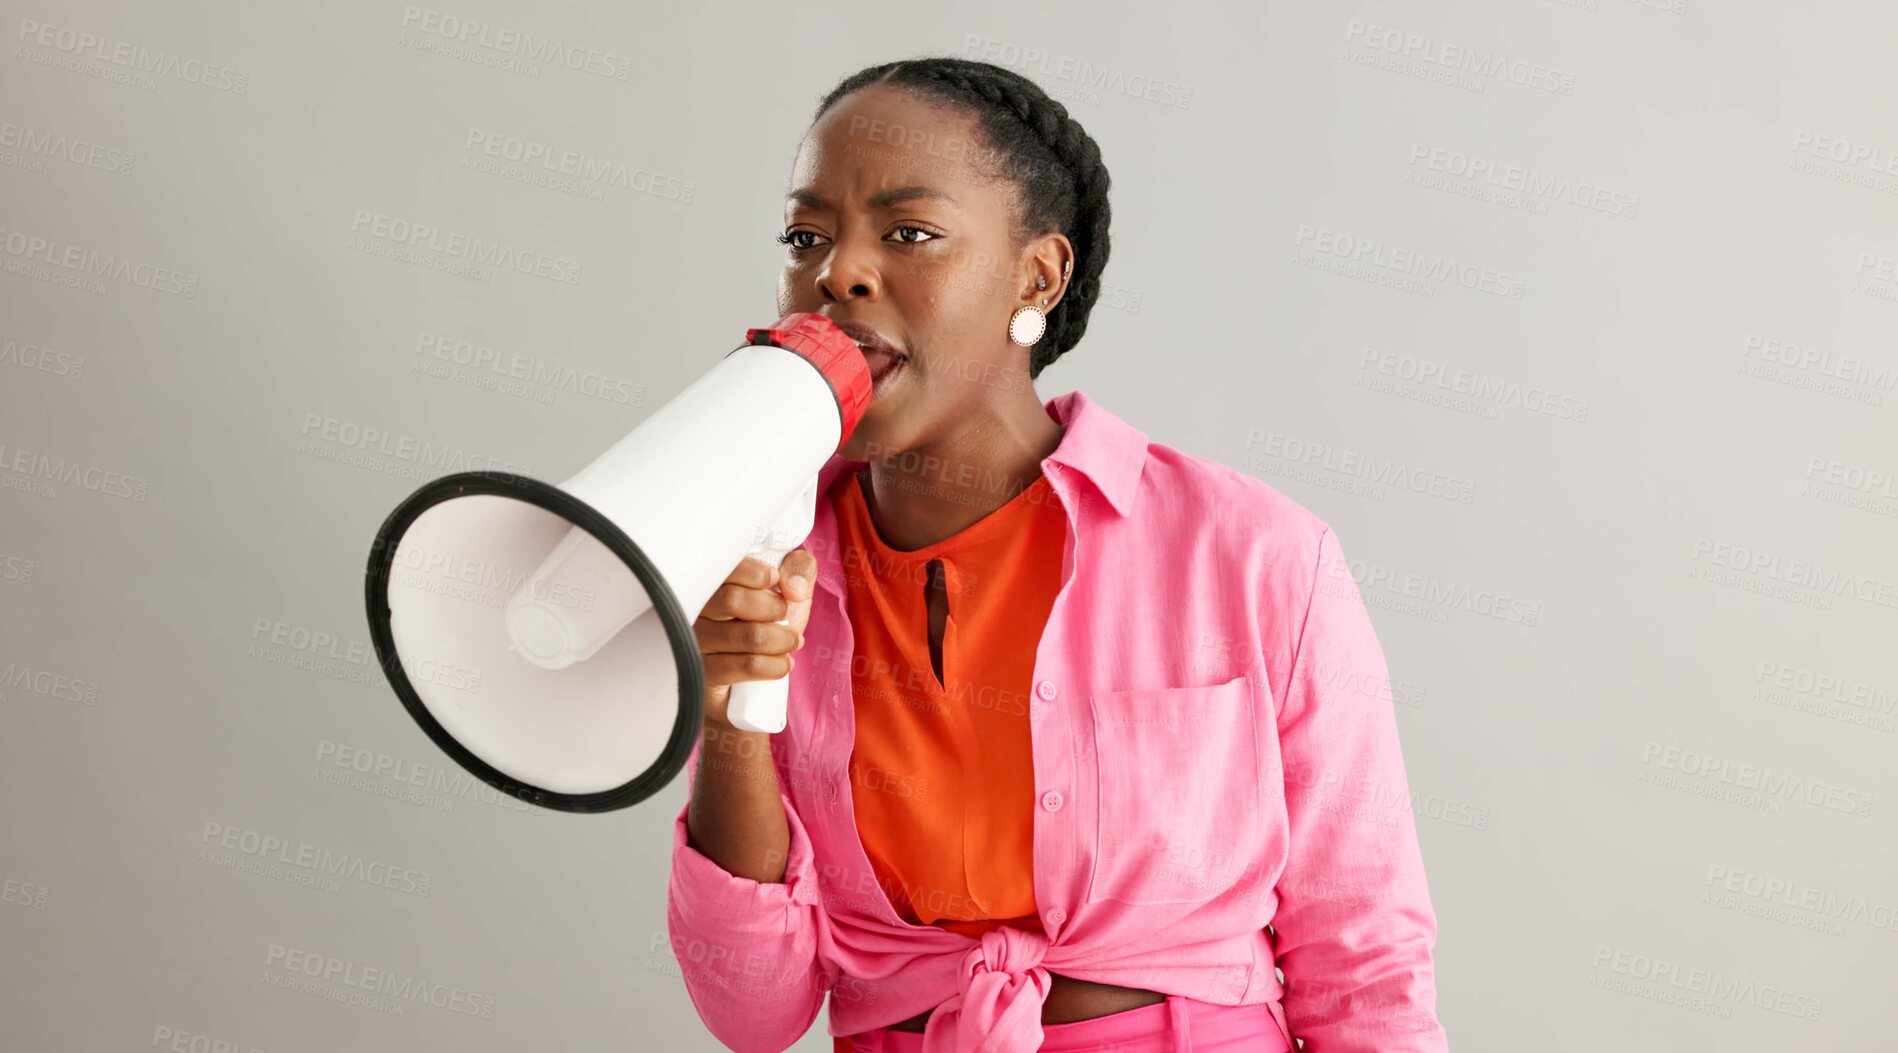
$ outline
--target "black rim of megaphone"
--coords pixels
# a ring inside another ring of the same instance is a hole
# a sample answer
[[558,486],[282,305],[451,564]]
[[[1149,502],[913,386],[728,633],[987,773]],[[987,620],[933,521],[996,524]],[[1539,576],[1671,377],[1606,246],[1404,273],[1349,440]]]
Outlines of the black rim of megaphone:
[[[503,793],[543,807],[570,812],[601,812],[636,805],[668,784],[686,764],[703,718],[704,671],[689,618],[654,564],[626,534],[596,510],[554,486],[523,476],[484,472],[467,472],[444,476],[425,484],[389,514],[378,534],[368,563],[366,596],[372,639],[383,671],[409,714],[444,752],[477,778]],[[584,529],[612,550],[635,574],[648,593],[665,626],[673,654],[682,673],[679,715],[672,733],[657,761],[639,776],[618,788],[587,794],[565,794],[520,781],[489,765],[456,740],[434,717],[407,677],[393,642],[388,594],[390,572],[399,540],[421,514],[436,505],[460,497],[488,494],[510,497],[536,505]]]

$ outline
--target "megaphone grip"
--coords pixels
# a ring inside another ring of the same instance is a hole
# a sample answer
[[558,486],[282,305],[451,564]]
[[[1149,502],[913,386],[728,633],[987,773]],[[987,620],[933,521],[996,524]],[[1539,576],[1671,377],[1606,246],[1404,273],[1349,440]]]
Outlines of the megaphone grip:
[[[775,733],[783,730],[788,720],[788,675],[777,679],[741,681],[732,685],[728,703],[727,720],[742,730]],[[752,547],[749,556],[774,568],[780,566],[789,550],[777,547],[775,540]],[[780,625],[788,625],[790,620],[789,615],[776,621]]]
[[734,683],[731,688],[727,717],[732,725],[743,730],[775,733],[783,731],[787,723],[789,675],[772,680],[753,680]]
[[[734,726],[745,730],[775,733],[784,730],[787,721],[789,677],[770,680],[741,681],[732,685],[728,706],[727,720]],[[775,569],[809,535],[815,510],[817,476],[813,475],[799,493],[780,513],[777,519],[757,534],[748,552],[749,556]],[[787,626],[791,618],[788,614],[776,623]]]

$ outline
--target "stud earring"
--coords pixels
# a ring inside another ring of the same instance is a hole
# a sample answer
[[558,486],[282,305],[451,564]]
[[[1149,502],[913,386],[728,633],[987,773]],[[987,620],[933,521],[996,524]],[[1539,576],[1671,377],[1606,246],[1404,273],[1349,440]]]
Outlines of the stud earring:
[[1038,275],[1037,278],[1037,290],[1045,290],[1047,287],[1046,277]]
[[1047,297],[1042,297],[1041,306],[1025,305],[1012,314],[1009,329],[1011,342],[1024,347],[1032,346],[1041,339],[1046,329],[1046,316],[1042,309],[1047,304]]

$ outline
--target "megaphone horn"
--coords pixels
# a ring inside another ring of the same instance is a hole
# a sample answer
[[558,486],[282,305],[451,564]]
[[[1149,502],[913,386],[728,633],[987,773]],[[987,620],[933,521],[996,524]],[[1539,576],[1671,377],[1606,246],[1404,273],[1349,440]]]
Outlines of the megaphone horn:
[[[549,809],[593,813],[635,805],[668,784],[684,767],[703,722],[704,671],[692,625],[707,600],[747,553],[774,565],[807,537],[814,519],[818,471],[853,433],[871,398],[869,369],[855,342],[825,316],[801,311],[746,333],[745,342],[571,478],[554,485],[516,474],[465,471],[425,483],[391,512],[374,539],[368,563],[365,595],[371,634],[381,667],[407,711],[437,745],[467,771],[502,792]],[[774,733],[785,727],[787,680],[735,683],[728,715],[735,725]]]

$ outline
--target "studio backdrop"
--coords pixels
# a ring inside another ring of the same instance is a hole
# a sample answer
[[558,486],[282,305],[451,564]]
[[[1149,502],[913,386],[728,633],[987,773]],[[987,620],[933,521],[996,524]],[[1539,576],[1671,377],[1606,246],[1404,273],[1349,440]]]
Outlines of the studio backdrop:
[[[850,70],[911,55],[982,58],[1033,79],[1088,127],[1113,175],[1113,252],[1085,340],[1037,380],[1042,399],[1079,388],[1152,438],[1275,486],[1334,527],[1389,661],[1389,681],[1353,686],[1395,709],[1410,783],[1372,804],[1414,815],[1438,918],[1438,1014],[1458,1050],[1879,1050],[1898,1028],[1898,328],[1898,11],[1874,1],[1480,0],[1452,3],[622,5],[471,0],[330,4],[0,0],[0,1048],[8,1050],[717,1050],[680,982],[706,949],[673,945],[665,921],[671,825],[688,787],[675,778],[640,805],[599,815],[537,807],[471,776],[405,711],[384,674],[364,611],[364,565],[390,510],[433,479],[465,471],[564,481],[705,374],[774,311],[789,166],[821,95]],[[428,661],[407,670],[435,694],[498,691],[474,662]],[[420,559],[391,567],[488,603],[507,596],[477,568],[450,575]],[[822,1015],[795,1050],[829,1050]]]

